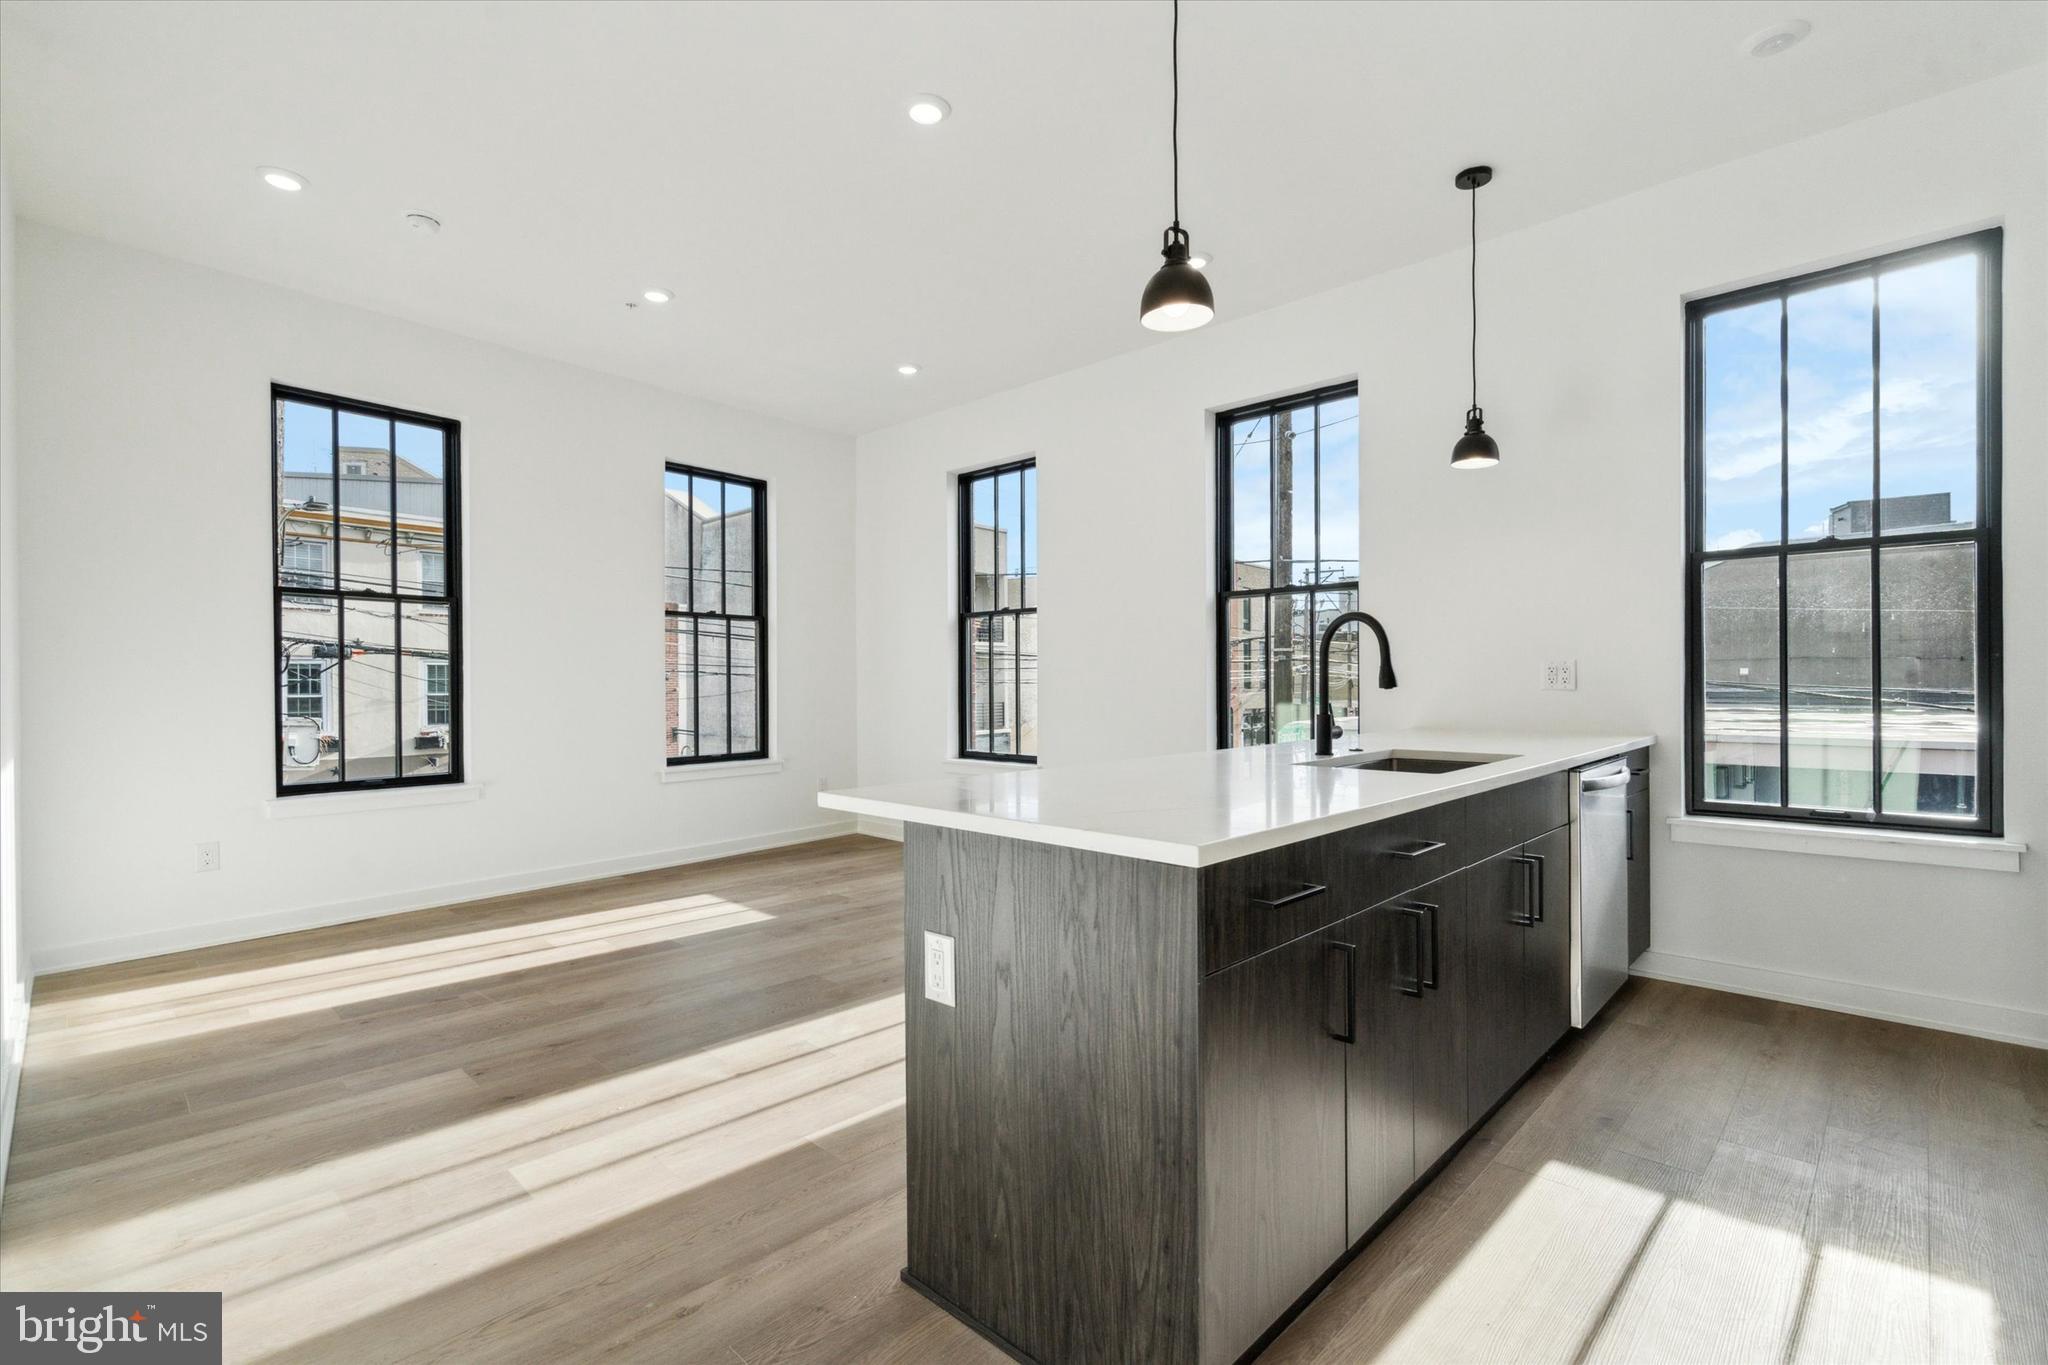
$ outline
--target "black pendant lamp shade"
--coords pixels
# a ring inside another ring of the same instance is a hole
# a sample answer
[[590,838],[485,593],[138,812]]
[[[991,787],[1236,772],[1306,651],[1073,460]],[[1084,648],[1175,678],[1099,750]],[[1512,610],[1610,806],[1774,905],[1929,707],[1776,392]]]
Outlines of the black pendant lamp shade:
[[1178,1],[1174,0],[1172,54],[1173,109],[1172,120],[1173,220],[1163,235],[1162,255],[1165,263],[1149,279],[1141,300],[1141,323],[1150,330],[1171,332],[1190,330],[1206,324],[1215,315],[1212,289],[1204,274],[1190,263],[1190,238],[1179,222],[1178,206]]
[[1477,365],[1476,212],[1477,190],[1491,181],[1493,173],[1489,166],[1475,166],[1459,172],[1454,181],[1457,188],[1472,194],[1471,275],[1472,322],[1471,326],[1472,382],[1472,401],[1466,415],[1465,431],[1455,444],[1451,461],[1452,468],[1483,468],[1497,465],[1500,457],[1497,442],[1484,431],[1484,414],[1477,401]]

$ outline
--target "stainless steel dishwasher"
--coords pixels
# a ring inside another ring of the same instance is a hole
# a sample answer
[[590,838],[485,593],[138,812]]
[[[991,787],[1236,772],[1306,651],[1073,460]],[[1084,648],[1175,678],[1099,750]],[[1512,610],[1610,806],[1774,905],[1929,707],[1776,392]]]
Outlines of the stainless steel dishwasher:
[[1571,1023],[1583,1028],[1626,981],[1628,973],[1628,874],[1629,839],[1627,801],[1631,773],[1625,757],[1616,757],[1572,771],[1570,786]]

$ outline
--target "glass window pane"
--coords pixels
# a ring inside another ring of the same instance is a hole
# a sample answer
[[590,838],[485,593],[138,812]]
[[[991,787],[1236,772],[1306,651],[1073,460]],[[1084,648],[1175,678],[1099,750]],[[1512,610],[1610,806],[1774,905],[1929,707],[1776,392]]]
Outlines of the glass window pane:
[[1355,581],[1359,572],[1359,430],[1357,397],[1349,396],[1318,405],[1318,476],[1320,480],[1318,582]]
[[689,609],[693,571],[693,530],[696,523],[690,491],[690,475],[664,470],[663,500],[664,512],[664,543],[663,592],[665,606],[672,609]]
[[1015,640],[1015,617],[995,616],[987,619],[990,688],[988,700],[989,750],[998,754],[1014,754],[1014,710],[1016,675]]
[[729,736],[727,623],[720,620],[699,618],[697,622],[695,690],[697,705],[695,717],[698,755],[705,757],[725,756],[730,752]]
[[1271,508],[1270,419],[1263,416],[1233,423],[1229,429],[1231,494],[1232,588],[1266,588],[1272,586],[1271,559]]
[[396,661],[401,692],[400,715],[402,743],[400,764],[404,777],[432,777],[450,773],[455,745],[456,718],[451,684],[450,617],[445,605],[408,603],[402,606],[400,643],[403,651]]
[[1267,664],[1268,659],[1267,602],[1262,598],[1229,599],[1224,602],[1226,641],[1225,680],[1228,741],[1231,747],[1270,743],[1268,731]]
[[1933,544],[1883,549],[1880,561],[1883,777],[1882,808],[1888,815],[1975,816],[1980,724],[1977,707],[1976,630],[1976,549],[1970,544]]
[[664,668],[666,751],[669,758],[688,758],[696,755],[695,730],[696,710],[694,620],[690,618],[665,617],[665,664]]
[[1023,470],[1024,535],[1023,540],[1023,606],[1034,608],[1037,604],[1038,542],[1037,474],[1035,464]]
[[339,415],[339,495],[341,514],[340,553],[341,586],[348,589],[388,592],[394,591],[392,496],[392,423],[387,419],[342,410]]
[[1037,756],[1038,668],[1038,631],[1035,613],[1017,617],[1017,675],[1018,681],[1015,724],[1017,736],[1017,754]]
[[755,545],[756,523],[753,489],[742,483],[726,483],[724,487],[723,548],[726,579],[725,611],[734,615],[752,615],[755,610]]
[[756,752],[762,748],[760,721],[760,693],[756,625],[753,621],[736,621],[729,622],[730,682],[731,711],[730,752],[737,754]]
[[445,594],[446,463],[445,434],[439,429],[398,422],[394,424],[395,443],[397,569],[399,592],[437,597]]
[[692,538],[694,573],[694,610],[716,612],[723,610],[723,539],[722,531],[724,482],[694,475],[691,480],[692,514],[693,521]]
[[1834,810],[1869,811],[1872,800],[1872,751],[1871,558],[1867,549],[1796,556],[1788,561],[1786,589],[1790,764],[1789,804]]
[[1293,585],[1312,585],[1315,577],[1316,539],[1316,480],[1314,407],[1304,407],[1275,414],[1274,425],[1275,496],[1277,500],[1274,531],[1279,540],[1275,550],[1275,570],[1280,582]]
[[1288,742],[1312,738],[1311,691],[1314,595],[1290,593],[1273,597],[1268,604],[1274,625],[1272,671],[1271,742]]
[[964,643],[968,658],[969,684],[966,700],[968,713],[964,720],[968,747],[971,752],[986,753],[991,751],[990,628],[992,617],[977,617],[970,620]]
[[333,449],[334,423],[332,409],[286,400],[277,403],[278,434],[278,582],[286,587],[333,588],[333,539],[335,499]]
[[997,577],[1000,566],[997,537],[995,483],[992,477],[970,480],[970,573],[971,579],[970,610],[980,611],[993,609],[996,605]]
[[1908,266],[1884,273],[1879,279],[1881,396],[1881,530],[1887,533],[1975,524],[1977,513],[1977,380],[1978,258],[1972,253]]
[[1001,475],[996,479],[997,531],[997,558],[1002,578],[998,605],[1005,607],[1022,606],[1022,471],[1012,471]]
[[338,654],[339,613],[334,598],[288,596],[283,599],[280,621],[280,684],[283,690],[281,731],[282,753],[280,772],[283,785],[290,787],[333,783],[339,779],[338,755],[334,746],[338,696],[335,671]]
[[1780,733],[1778,559],[1762,558],[1703,564],[1700,585],[1704,704],[1704,770],[1701,775],[1703,800],[1779,805]]
[[344,602],[342,618],[343,651],[343,775],[348,781],[383,780],[398,776],[397,734],[399,714],[395,651],[395,603],[387,601]]
[[1781,532],[1780,302],[1774,299],[1709,314],[1702,320],[1701,353],[1703,544],[1710,551],[1761,543],[1779,543]]
[[1869,536],[1873,490],[1872,433],[1872,282],[1867,276],[1793,294],[1787,300],[1787,408],[1789,475],[1789,537],[1793,542]]

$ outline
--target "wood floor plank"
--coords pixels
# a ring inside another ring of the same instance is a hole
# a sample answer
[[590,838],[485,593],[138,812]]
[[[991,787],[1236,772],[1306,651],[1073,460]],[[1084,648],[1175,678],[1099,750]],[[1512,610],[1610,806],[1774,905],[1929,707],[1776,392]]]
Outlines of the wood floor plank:
[[1804,1235],[1814,1261],[1793,1337],[1790,1360],[1813,1365],[1913,1365],[1933,1358],[1929,1272],[1929,1161],[1927,1149],[1838,1129],[1825,1131]]

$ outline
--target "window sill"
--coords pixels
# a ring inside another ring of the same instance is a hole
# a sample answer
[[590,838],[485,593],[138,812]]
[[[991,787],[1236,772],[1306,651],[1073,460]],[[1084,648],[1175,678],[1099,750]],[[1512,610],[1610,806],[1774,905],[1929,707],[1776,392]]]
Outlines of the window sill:
[[660,775],[660,781],[665,784],[708,780],[718,778],[768,774],[782,771],[785,765],[782,759],[759,759],[664,766]]
[[2026,843],[2009,839],[1900,830],[1830,828],[1716,816],[1673,816],[1666,820],[1671,841],[1994,871],[2019,872]]
[[281,819],[465,803],[481,800],[484,794],[483,785],[475,783],[458,783],[444,786],[406,788],[387,791],[353,791],[268,798],[263,805],[266,819]]
[[954,771],[987,774],[1003,772],[1036,771],[1039,764],[995,759],[978,759],[951,757],[941,761],[941,766]]

